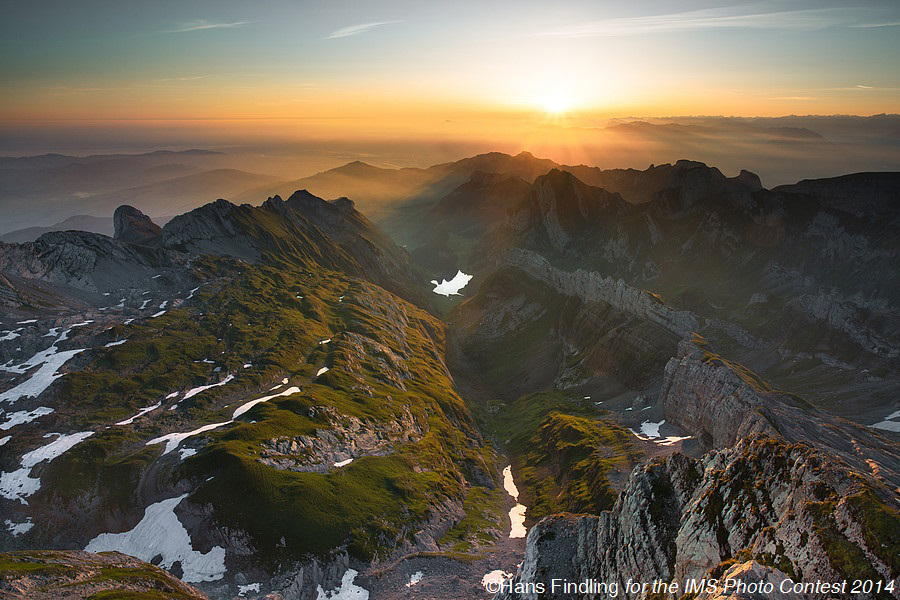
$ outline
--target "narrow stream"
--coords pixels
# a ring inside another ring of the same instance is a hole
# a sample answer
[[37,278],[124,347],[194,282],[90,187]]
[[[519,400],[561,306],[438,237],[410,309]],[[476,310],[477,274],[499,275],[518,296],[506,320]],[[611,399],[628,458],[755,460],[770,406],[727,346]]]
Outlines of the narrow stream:
[[509,511],[509,515],[511,526],[509,538],[524,538],[526,535],[526,528],[524,524],[527,507],[517,502],[519,493],[514,481],[510,465],[503,470],[503,485],[506,492],[516,501],[516,505]]

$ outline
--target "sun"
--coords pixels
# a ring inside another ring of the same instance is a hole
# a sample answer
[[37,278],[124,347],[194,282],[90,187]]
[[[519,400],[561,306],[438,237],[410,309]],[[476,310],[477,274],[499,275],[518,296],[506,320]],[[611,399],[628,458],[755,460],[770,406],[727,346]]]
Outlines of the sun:
[[562,116],[572,108],[573,102],[571,95],[561,89],[555,89],[550,91],[547,95],[542,98],[541,105],[548,115],[557,117]]

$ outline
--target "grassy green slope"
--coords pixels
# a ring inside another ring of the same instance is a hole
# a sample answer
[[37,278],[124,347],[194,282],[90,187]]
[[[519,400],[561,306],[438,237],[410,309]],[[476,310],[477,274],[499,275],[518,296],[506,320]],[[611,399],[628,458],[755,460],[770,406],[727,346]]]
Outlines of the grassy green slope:
[[[221,259],[207,259],[199,263],[197,275],[207,282],[191,303],[118,331],[127,343],[99,351],[86,368],[65,378],[61,393],[72,400],[64,411],[81,427],[97,429],[96,434],[47,466],[44,477],[48,484],[33,498],[38,505],[91,505],[96,523],[107,515],[139,511],[148,488],[166,488],[187,480],[195,490],[190,501],[212,507],[212,518],[219,527],[245,531],[259,558],[277,562],[346,545],[362,560],[387,555],[415,533],[440,503],[463,500],[470,480],[488,472],[489,451],[484,449],[467,407],[454,390],[451,378],[443,365],[444,325],[423,311],[370,283],[313,266],[305,269],[248,265]],[[332,425],[321,416],[324,408],[371,423],[389,423],[408,410],[425,431],[420,440],[396,445],[388,455],[361,457],[348,466],[324,474],[278,470],[260,461],[262,444],[275,438],[309,435]],[[145,446],[150,438],[227,420],[240,402],[263,396],[284,376],[302,392],[257,405],[232,425],[204,433],[202,451],[181,463],[174,453],[160,459],[161,445]],[[167,411],[174,399],[129,426],[101,428],[160,401],[171,392],[219,381],[227,373],[236,379],[180,402],[177,410]],[[332,370],[317,378],[316,373],[323,364]],[[92,521],[81,514],[71,525]]]

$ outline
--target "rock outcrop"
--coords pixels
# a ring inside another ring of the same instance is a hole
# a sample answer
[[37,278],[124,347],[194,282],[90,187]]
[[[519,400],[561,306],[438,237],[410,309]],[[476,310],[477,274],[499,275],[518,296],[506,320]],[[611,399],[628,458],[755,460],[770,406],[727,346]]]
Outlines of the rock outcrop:
[[129,205],[122,205],[116,209],[113,216],[114,226],[114,239],[136,244],[143,244],[148,245],[158,241],[162,233],[162,229],[157,225],[146,215],[139,210]]
[[856,470],[870,474],[894,488],[900,488],[900,454],[896,445],[869,428],[824,413],[797,396],[773,388],[752,371],[709,352],[702,337],[689,341],[681,341],[678,355],[667,362],[660,398],[668,422],[697,437],[706,449],[726,447],[754,434],[767,434],[779,436],[790,442],[802,442],[839,457]]
[[19,551],[0,555],[0,596],[12,599],[46,600],[75,599],[94,597],[114,598],[163,597],[175,600],[204,600],[208,597],[160,568],[130,556],[117,552],[92,553],[81,551]]
[[393,452],[397,444],[418,442],[427,430],[417,422],[406,406],[397,419],[385,422],[365,421],[352,416],[339,414],[334,408],[325,406],[309,408],[310,419],[327,419],[328,427],[316,431],[314,435],[274,438],[264,445],[259,459],[262,463],[280,470],[327,473],[363,456],[383,456]]
[[164,249],[129,244],[103,235],[84,232],[72,231],[44,233],[36,242],[21,244],[0,244],[0,272],[30,280],[40,280],[81,290],[94,292],[133,287],[146,287],[150,278],[164,269],[177,268],[183,265],[186,257]]
[[[798,581],[839,580],[857,578],[890,579],[898,574],[898,510],[883,499],[892,493],[865,478],[848,478],[843,469],[827,456],[803,444],[790,444],[768,436],[758,436],[695,460],[678,454],[637,467],[612,511],[596,516],[558,515],[543,520],[529,532],[525,559],[513,583],[546,582],[555,577],[576,581],[591,579],[616,583],[623,592],[626,580],[678,582],[682,591],[686,580],[701,578],[725,561],[738,557],[753,558],[774,566]],[[514,593],[500,593],[497,598],[599,598],[604,596]],[[830,598],[831,594],[810,594],[808,598]],[[624,597],[635,598],[640,595],[624,593]]]

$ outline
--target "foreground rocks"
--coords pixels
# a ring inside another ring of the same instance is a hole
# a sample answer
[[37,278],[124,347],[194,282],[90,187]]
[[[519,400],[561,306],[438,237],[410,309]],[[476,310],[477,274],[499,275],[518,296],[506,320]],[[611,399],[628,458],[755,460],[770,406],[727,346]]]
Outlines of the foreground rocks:
[[[683,591],[685,580],[702,578],[725,561],[753,559],[779,569],[796,581],[889,580],[900,571],[900,521],[896,507],[887,504],[892,493],[861,476],[847,477],[847,468],[805,444],[792,444],[767,436],[760,436],[694,460],[678,454],[637,467],[613,509],[598,516],[555,515],[540,522],[528,535],[525,559],[514,582],[521,583],[549,582],[553,577],[577,581],[588,579],[617,583],[621,591],[629,579],[640,581],[677,581]],[[590,598],[603,596],[505,593],[497,598]],[[829,598],[830,594],[811,594],[808,598]]]
[[133,597],[164,598],[176,600],[207,599],[205,595],[160,568],[119,552],[104,552],[96,554],[80,551],[25,551],[0,554],[0,596],[6,598],[72,600],[91,597],[114,598]]

